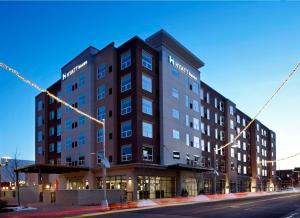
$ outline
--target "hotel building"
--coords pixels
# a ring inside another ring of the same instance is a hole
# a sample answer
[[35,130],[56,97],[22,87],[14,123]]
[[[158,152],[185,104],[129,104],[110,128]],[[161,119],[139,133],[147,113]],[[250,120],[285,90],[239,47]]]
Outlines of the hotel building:
[[[163,29],[144,40],[134,37],[117,48],[113,42],[100,50],[90,46],[61,68],[61,79],[47,89],[80,110],[100,120],[105,119],[105,132],[102,125],[90,120],[55,101],[43,93],[36,96],[36,165],[43,165],[74,167],[78,168],[80,172],[71,172],[58,175],[43,175],[43,182],[57,185],[56,189],[77,189],[81,188],[103,189],[101,159],[104,141],[106,149],[106,156],[110,164],[107,173],[106,188],[111,189],[122,189],[132,194],[134,199],[169,197],[183,195],[195,195],[199,193],[222,193],[267,190],[274,190],[276,165],[266,164],[266,160],[276,160],[276,134],[257,120],[237,141],[233,140],[238,133],[252,119],[236,108],[235,104],[203,82],[200,77],[200,68],[204,66],[203,62]],[[217,148],[232,141],[232,145],[220,150]]]

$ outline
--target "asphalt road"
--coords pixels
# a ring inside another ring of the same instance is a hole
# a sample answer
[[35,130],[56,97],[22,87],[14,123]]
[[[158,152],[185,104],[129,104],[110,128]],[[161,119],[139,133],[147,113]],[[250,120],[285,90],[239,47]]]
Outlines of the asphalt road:
[[288,193],[290,194],[268,196],[246,199],[231,200],[219,202],[201,203],[177,206],[172,206],[124,212],[112,213],[99,216],[94,216],[92,217],[111,218],[178,218],[191,218],[195,217],[208,218],[300,218],[300,193]]

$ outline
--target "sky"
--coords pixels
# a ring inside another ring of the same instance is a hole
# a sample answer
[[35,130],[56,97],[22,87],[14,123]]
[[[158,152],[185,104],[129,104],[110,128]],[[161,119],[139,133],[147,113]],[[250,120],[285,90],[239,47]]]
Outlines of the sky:
[[[144,39],[155,32],[162,28],[167,31],[203,61],[205,65],[201,70],[202,80],[237,104],[237,108],[253,117],[266,100],[285,78],[300,59],[300,2],[283,2],[120,2],[0,2],[0,61],[12,66],[29,79],[46,88],[60,79],[60,68],[87,47],[91,45],[99,49],[113,41],[119,46],[130,38],[136,35]],[[20,159],[34,160],[34,110],[35,96],[39,93],[34,89],[23,83],[10,73],[0,69],[0,156],[14,156],[16,150]],[[277,158],[282,158],[300,152],[299,126],[300,122],[299,112],[300,108],[300,71],[288,84],[265,111],[259,116],[259,120],[277,133]],[[278,162],[277,166],[281,169],[300,167],[300,156],[289,160]]]

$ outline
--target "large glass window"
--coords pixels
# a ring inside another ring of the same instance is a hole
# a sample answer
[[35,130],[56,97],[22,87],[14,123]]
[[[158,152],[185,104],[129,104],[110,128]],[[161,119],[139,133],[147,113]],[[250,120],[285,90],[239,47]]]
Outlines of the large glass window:
[[81,146],[85,144],[85,135],[82,133],[80,133],[78,137],[78,142],[79,146]]
[[124,92],[131,89],[131,74],[128,74],[124,76],[121,78],[121,92]]
[[200,129],[199,124],[199,119],[195,118],[193,118],[193,128],[197,130],[199,130]]
[[132,159],[132,145],[128,144],[129,145],[123,145],[121,148],[121,157],[122,161],[131,161]]
[[103,128],[99,128],[97,131],[97,142],[99,143],[103,142]]
[[144,120],[142,124],[143,126],[142,125],[143,131],[143,135],[144,137],[153,138],[153,128],[152,123],[150,123],[145,121]]
[[199,83],[195,81],[192,81],[192,91],[197,94],[199,94]]
[[199,137],[194,136],[194,147],[196,148],[200,148],[200,142]]
[[152,115],[152,101],[143,97],[142,100],[142,109],[143,113],[145,113],[151,115]]
[[104,120],[105,119],[105,115],[106,109],[105,111],[105,106],[102,106],[98,108],[97,113],[97,119],[100,120]]
[[125,138],[133,136],[132,135],[132,124],[131,119],[130,121],[122,122],[121,125],[121,138]]
[[147,145],[143,145],[142,152],[143,156],[143,160],[149,161],[153,161],[153,149],[152,147]]
[[179,93],[178,89],[174,88],[172,88],[172,96],[178,99],[179,97]]
[[101,79],[105,77],[106,71],[106,65],[102,64],[101,63],[98,67],[97,74],[97,79]]
[[128,52],[123,52],[125,53],[121,54],[121,70],[122,70],[130,66],[131,66],[131,53],[130,51],[126,51]]
[[121,115],[123,115],[127,114],[131,112],[131,97],[127,97],[129,98],[122,99],[121,102]]
[[[106,179],[106,189],[117,189],[126,190],[127,184],[127,177],[125,176],[107,176]],[[99,189],[103,189],[104,185],[103,184],[103,178],[101,177],[96,177],[96,187]]]
[[57,142],[57,153],[61,153],[61,142],[59,142],[61,141]]
[[179,111],[176,109],[172,109],[172,117],[176,119],[179,119]]
[[52,120],[54,120],[55,116],[55,112],[54,111],[50,111],[49,115],[49,119]]
[[97,99],[100,100],[105,98],[105,85],[102,85],[98,87],[97,92]]
[[85,103],[85,95],[81,94],[78,98],[78,102],[79,106],[83,106]]
[[57,111],[57,119],[61,119],[61,108],[58,108]]
[[152,55],[151,55],[145,51],[143,49],[142,54],[142,65],[146,68],[150,70],[152,70]]
[[39,127],[40,126],[42,125],[42,116],[38,116],[37,122]]
[[179,71],[175,69],[172,69],[172,74],[175,78],[179,78]]
[[38,111],[41,111],[43,107],[43,104],[41,100],[39,100],[37,104]]
[[42,146],[38,146],[37,149],[38,154],[40,154],[41,155],[43,151]]
[[173,129],[173,138],[176,139],[180,139],[180,134],[178,130]]
[[142,74],[142,89],[148,91],[148,92],[152,92],[152,79],[148,76],[144,74]]
[[81,74],[79,77],[79,87],[82,87],[84,85],[85,81],[85,76]]
[[57,125],[57,136],[61,136],[61,125]]

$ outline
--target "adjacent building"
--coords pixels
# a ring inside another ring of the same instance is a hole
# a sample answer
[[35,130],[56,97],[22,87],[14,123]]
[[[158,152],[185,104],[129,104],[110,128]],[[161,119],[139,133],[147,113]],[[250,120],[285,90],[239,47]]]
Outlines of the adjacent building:
[[[223,96],[201,80],[200,68],[205,65],[202,61],[164,30],[160,30],[145,40],[134,37],[118,47],[111,43],[102,49],[89,47],[61,68],[61,79],[48,88],[50,92],[61,98],[76,108],[100,120],[105,120],[105,127],[69,109],[43,93],[36,96],[36,165],[42,165],[77,167],[84,170],[79,172],[65,173],[55,176],[44,175],[43,183],[56,184],[59,189],[103,188],[101,157],[105,141],[106,154],[111,166],[107,171],[106,189],[124,189],[136,199],[170,197],[184,194],[193,195],[200,193],[223,193],[268,190],[274,190],[276,165],[265,162],[276,159],[276,134],[257,120],[236,142],[234,138],[252,119],[237,108],[233,102]],[[220,149],[226,142],[233,142],[230,146]]]

